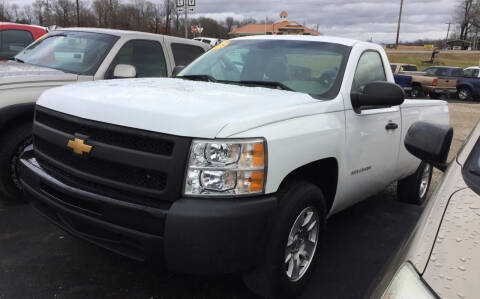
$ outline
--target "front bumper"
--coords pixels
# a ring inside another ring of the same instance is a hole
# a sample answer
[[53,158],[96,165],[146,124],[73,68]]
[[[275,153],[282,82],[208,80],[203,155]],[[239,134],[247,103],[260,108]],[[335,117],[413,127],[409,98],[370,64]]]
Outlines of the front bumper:
[[226,274],[250,270],[258,264],[262,256],[277,205],[277,199],[273,196],[266,196],[237,199],[216,199],[180,198],[164,209],[153,208],[126,202],[77,189],[60,182],[42,169],[35,161],[32,154],[24,153],[20,169],[24,191],[32,206],[61,228],[74,236],[133,259],[155,264],[165,264],[171,271],[204,275]]

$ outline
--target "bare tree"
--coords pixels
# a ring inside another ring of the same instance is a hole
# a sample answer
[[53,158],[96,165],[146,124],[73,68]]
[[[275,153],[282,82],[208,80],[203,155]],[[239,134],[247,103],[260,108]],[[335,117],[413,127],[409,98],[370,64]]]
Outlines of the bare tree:
[[228,32],[230,32],[234,29],[233,28],[235,21],[233,17],[227,17],[225,20],[225,25]]
[[26,23],[31,24],[33,23],[35,19],[35,15],[33,11],[32,6],[28,4],[25,4],[23,8],[23,15],[26,22]]
[[465,40],[466,40],[470,31],[472,25],[471,20],[472,22],[472,16],[474,4],[474,0],[459,0],[460,3],[458,8],[457,17],[460,27],[460,39]]
[[165,22],[165,34],[170,34],[171,22],[171,17],[172,13],[175,8],[175,4],[170,0],[164,0],[164,4]]
[[10,14],[9,14],[7,5],[4,3],[0,3],[0,21],[10,21]]

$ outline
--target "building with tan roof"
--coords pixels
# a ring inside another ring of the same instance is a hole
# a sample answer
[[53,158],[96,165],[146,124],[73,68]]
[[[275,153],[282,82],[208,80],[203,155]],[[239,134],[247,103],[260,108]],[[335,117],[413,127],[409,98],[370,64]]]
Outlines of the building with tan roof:
[[280,21],[273,24],[247,24],[233,30],[228,34],[232,37],[235,37],[257,35],[299,35],[311,35],[315,36],[322,35],[322,33],[315,30],[302,25],[294,21],[287,20],[288,16],[287,12],[282,11],[280,15]]

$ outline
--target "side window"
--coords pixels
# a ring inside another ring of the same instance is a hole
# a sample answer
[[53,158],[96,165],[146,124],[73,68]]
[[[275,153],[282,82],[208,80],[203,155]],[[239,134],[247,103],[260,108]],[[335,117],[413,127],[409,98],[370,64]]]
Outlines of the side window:
[[13,57],[27,46],[35,40],[32,35],[29,31],[23,30],[5,30],[0,32],[0,59],[7,59]]
[[115,66],[119,64],[125,64],[134,66],[137,74],[136,78],[149,77],[166,77],[168,76],[165,58],[162,46],[159,42],[150,40],[131,40],[124,44],[113,61],[105,77],[112,79]]
[[396,69],[396,65],[391,65],[391,69],[392,73],[395,73]]
[[444,68],[438,68],[436,74],[438,76],[448,76],[448,70]]
[[429,69],[425,69],[424,71],[427,76],[435,76],[436,74],[436,69],[434,68],[427,68]]
[[464,71],[461,69],[455,69],[452,71],[452,75],[458,77],[463,77],[464,75]]
[[355,73],[354,80],[352,88],[352,92],[363,92],[365,85],[371,82],[378,81],[387,81],[385,72],[381,56],[378,52],[368,51],[363,53],[360,59]]
[[205,53],[204,49],[200,47],[192,45],[176,43],[173,43],[171,46],[174,58],[175,64],[177,66],[186,66],[189,64],[194,60],[200,56]]

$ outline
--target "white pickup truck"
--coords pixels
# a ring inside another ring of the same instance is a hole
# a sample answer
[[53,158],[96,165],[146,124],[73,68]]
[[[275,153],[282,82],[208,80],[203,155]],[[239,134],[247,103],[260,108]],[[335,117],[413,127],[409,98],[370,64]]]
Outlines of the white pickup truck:
[[80,81],[87,81],[125,77],[166,77],[172,74],[174,67],[178,65],[186,65],[209,49],[210,47],[200,42],[168,36],[139,32],[92,28],[72,28],[53,31],[28,47],[16,56],[14,61],[0,64],[0,193],[3,198],[17,198],[20,186],[17,173],[19,153],[31,142],[31,127],[35,103],[41,93],[50,88]]
[[382,48],[374,44],[341,38],[294,36],[260,36],[229,40],[215,47],[180,72],[177,78],[135,79],[81,83],[52,89],[42,94],[37,104],[34,126],[34,144],[23,153],[21,161],[22,185],[27,196],[40,212],[71,234],[136,260],[165,263],[169,270],[197,274],[244,273],[246,284],[263,297],[291,297],[299,294],[315,267],[327,217],[380,191],[397,181],[400,200],[421,204],[425,200],[433,169],[407,152],[403,144],[404,137],[411,124],[419,120],[442,124],[450,123],[447,102],[432,100],[404,100],[404,91],[394,83],[387,56]]

